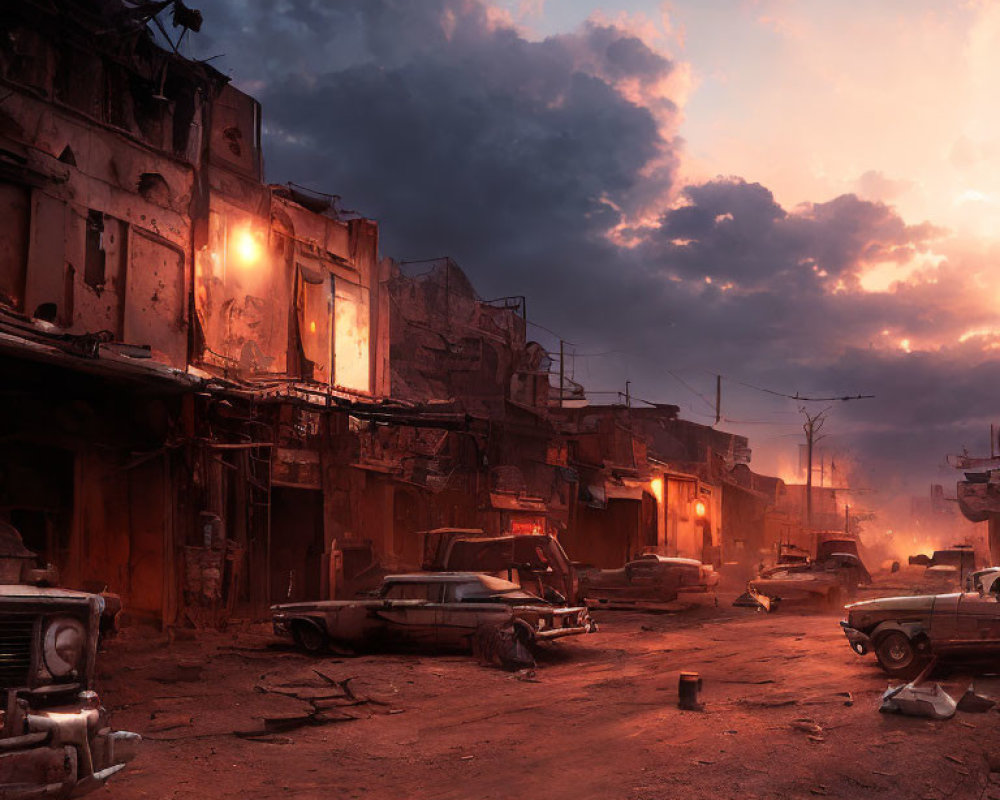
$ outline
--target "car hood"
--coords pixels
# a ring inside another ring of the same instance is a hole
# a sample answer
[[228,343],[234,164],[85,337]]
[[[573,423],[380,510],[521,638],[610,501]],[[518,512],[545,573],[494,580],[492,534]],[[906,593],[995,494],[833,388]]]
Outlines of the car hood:
[[850,604],[845,607],[848,611],[897,610],[928,611],[932,609],[936,600],[940,598],[957,597],[957,595],[922,595],[889,597],[873,599]]
[[777,570],[752,581],[754,583],[761,583],[769,581],[788,581],[807,582],[828,581],[836,578],[828,573],[803,571]]

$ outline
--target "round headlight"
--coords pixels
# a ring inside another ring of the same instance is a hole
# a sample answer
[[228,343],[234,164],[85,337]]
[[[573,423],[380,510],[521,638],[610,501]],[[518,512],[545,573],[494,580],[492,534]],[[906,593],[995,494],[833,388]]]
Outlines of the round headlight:
[[79,667],[83,659],[88,632],[82,622],[72,617],[55,617],[48,624],[45,630],[43,651],[45,664],[51,674],[58,678],[67,676]]

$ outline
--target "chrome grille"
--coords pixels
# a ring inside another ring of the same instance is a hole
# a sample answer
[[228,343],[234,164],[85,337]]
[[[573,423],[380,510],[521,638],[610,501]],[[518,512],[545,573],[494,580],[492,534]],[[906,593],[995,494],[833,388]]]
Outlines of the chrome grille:
[[13,688],[26,686],[29,682],[34,636],[35,616],[27,614],[0,616],[0,688]]

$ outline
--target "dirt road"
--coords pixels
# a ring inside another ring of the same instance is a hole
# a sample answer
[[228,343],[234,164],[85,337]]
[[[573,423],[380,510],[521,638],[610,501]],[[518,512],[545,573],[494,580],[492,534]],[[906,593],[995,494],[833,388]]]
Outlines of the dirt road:
[[[859,658],[847,646],[835,613],[804,613],[785,608],[769,616],[722,603],[718,609],[706,605],[668,614],[602,613],[600,633],[553,645],[531,681],[478,665],[468,656],[392,655],[315,659],[275,647],[265,628],[177,642],[126,635],[110,645],[102,661],[102,692],[118,726],[147,736],[141,756],[98,797],[131,798],[446,798],[482,800],[508,798],[657,800],[671,798],[913,798],[1000,798],[1000,756],[999,713],[961,714],[942,722],[877,713],[879,697],[888,682],[871,657]],[[304,715],[313,707],[288,692],[311,696],[338,721],[247,740],[231,733],[261,728],[261,718]],[[676,708],[678,672],[697,670],[704,680],[702,713]],[[962,694],[970,677],[953,670],[937,677],[954,696]],[[976,680],[977,690],[1000,697],[1000,677]],[[335,682],[348,678],[353,699],[313,670]]]

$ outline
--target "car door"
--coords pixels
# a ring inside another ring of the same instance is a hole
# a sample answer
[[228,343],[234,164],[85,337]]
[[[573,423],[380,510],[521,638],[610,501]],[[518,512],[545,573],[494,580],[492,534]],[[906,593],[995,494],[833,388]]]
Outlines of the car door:
[[400,582],[391,586],[383,600],[382,606],[374,610],[374,614],[380,619],[384,627],[383,638],[389,643],[413,646],[429,646],[437,643],[436,624],[443,586],[440,582]]
[[995,594],[990,593],[981,595],[977,592],[962,594],[958,599],[955,629],[955,641],[953,646],[960,649],[984,649],[993,650],[1000,649],[1000,605]]
[[653,598],[659,595],[663,579],[663,566],[656,560],[649,559],[631,562],[626,565],[629,587],[629,596],[635,598]]
[[446,585],[442,602],[438,607],[437,621],[438,641],[443,646],[451,646],[466,647],[470,642],[472,637],[481,626],[501,626],[510,620],[513,615],[510,607],[505,604],[496,602],[477,602],[463,599],[465,584],[457,581]]

